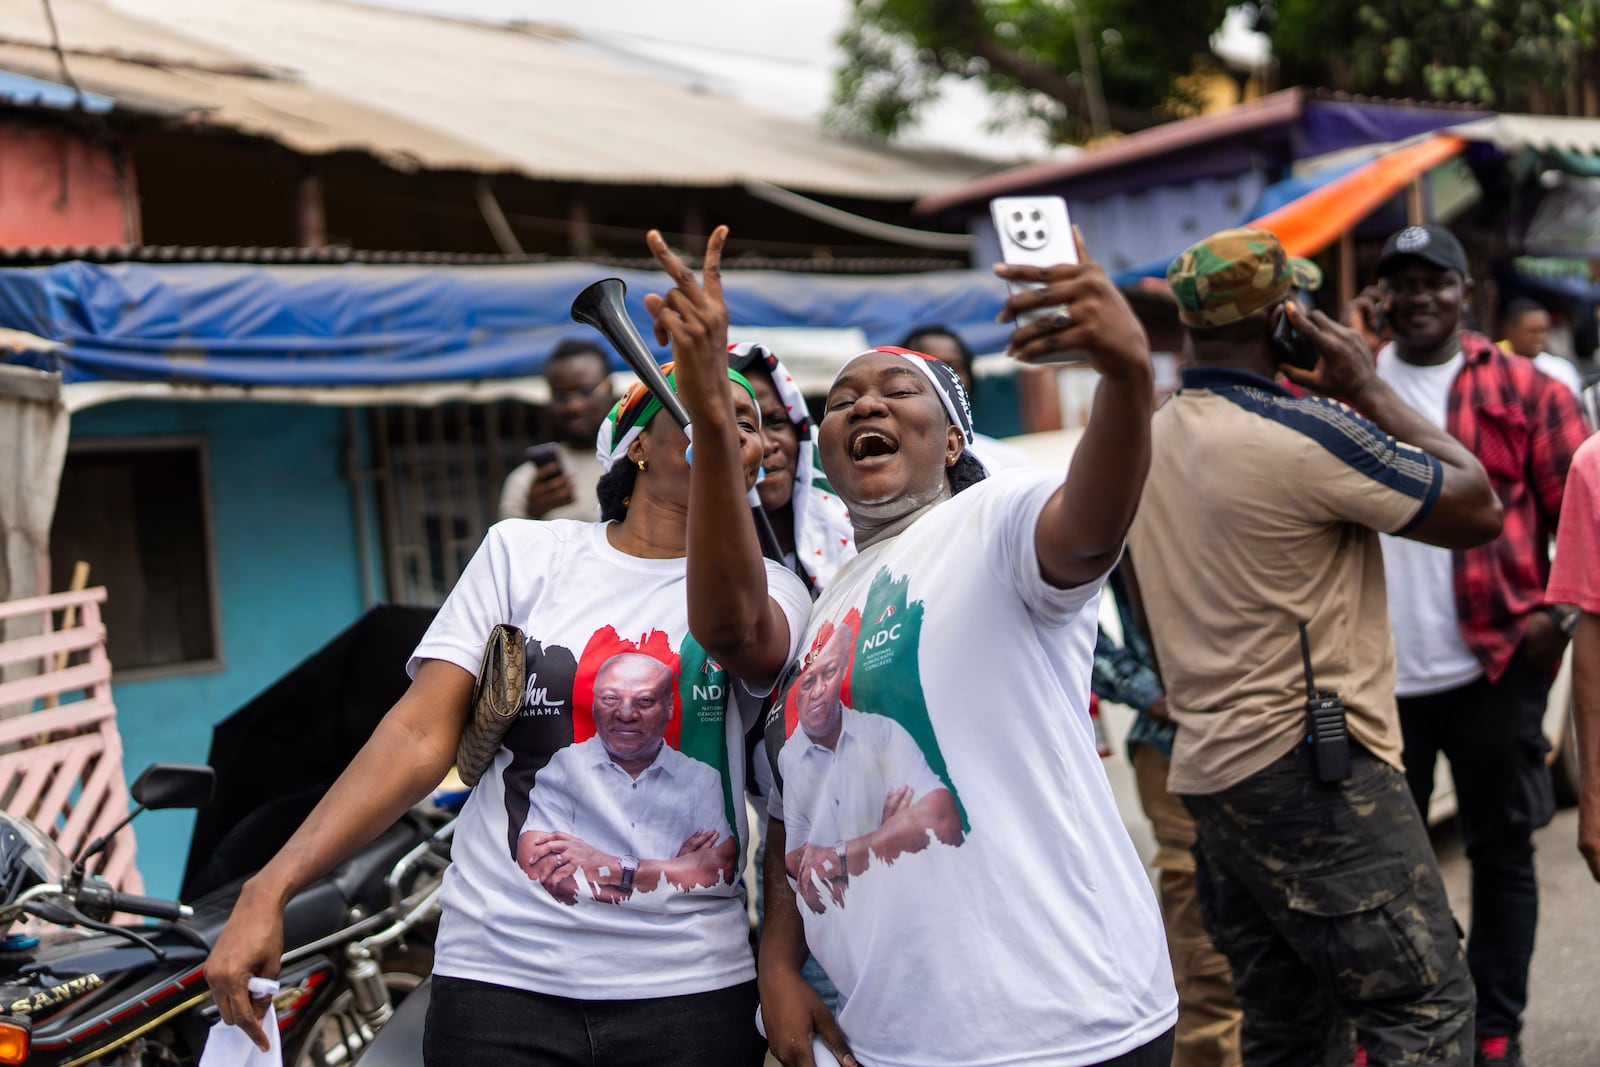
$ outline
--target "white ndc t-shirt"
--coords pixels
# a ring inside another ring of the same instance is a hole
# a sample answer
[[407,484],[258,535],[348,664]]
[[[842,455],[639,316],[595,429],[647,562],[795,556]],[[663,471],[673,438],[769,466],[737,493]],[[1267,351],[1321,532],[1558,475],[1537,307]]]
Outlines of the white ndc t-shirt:
[[[1467,645],[1461,632],[1454,585],[1453,555],[1449,549],[1383,533],[1380,538],[1384,560],[1388,605],[1396,652],[1396,696],[1412,697],[1447,691],[1468,684],[1483,673],[1482,665]],[[1461,353],[1437,366],[1415,366],[1399,358],[1391,343],[1379,352],[1376,372],[1404,402],[1441,430],[1447,426],[1450,389],[1465,360]]]
[[[743,734],[759,712],[761,690],[732,679],[688,634],[685,559],[642,559],[617,551],[607,540],[608,523],[508,520],[492,527],[407,665],[412,675],[427,658],[447,661],[476,674],[491,627],[505,622],[523,629],[527,639],[527,686],[520,715],[460,814],[443,892],[443,914],[435,948],[435,973],[577,999],[624,999],[681,995],[726,988],[754,977],[746,912],[736,880],[682,892],[664,879],[651,891],[638,890],[620,904],[597,901],[587,885],[592,876],[577,878],[578,902],[564,904],[517,865],[516,840],[526,828],[571,833],[607,855],[669,860],[694,833],[714,828],[720,845],[733,834],[742,857],[746,838]],[[662,753],[636,780],[616,765],[600,765],[592,711],[595,674],[612,655],[640,651],[672,667],[675,699]],[[768,591],[785,613],[797,648],[811,604],[799,578],[769,561]],[[605,886],[608,872],[595,872],[594,882]]]
[[[770,810],[784,819],[788,852],[815,844],[822,860],[847,842],[879,829],[887,792],[908,785],[947,814],[944,822],[910,826],[917,848],[871,856],[864,870],[820,894],[821,913],[799,901],[808,946],[841,992],[840,1023],[860,1061],[873,1067],[963,1067],[1100,1063],[1155,1040],[1175,1023],[1177,1002],[1158,905],[1150,881],[1122,823],[1096,745],[1088,704],[1102,580],[1064,591],[1043,581],[1033,541],[1037,518],[1061,480],[1058,474],[1017,471],[995,475],[939,505],[898,535],[868,547],[838,571],[814,607],[801,665],[783,683],[784,700],[767,715],[767,745],[785,775]],[[795,681],[841,623],[855,634],[841,698],[860,749],[835,756],[851,765],[850,775],[829,774],[798,724]]]

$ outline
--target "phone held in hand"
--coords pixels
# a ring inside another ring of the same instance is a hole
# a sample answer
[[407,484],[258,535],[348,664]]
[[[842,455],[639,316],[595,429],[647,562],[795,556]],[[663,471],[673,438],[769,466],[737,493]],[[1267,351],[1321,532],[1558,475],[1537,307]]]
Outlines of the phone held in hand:
[[[998,197],[991,202],[991,214],[1000,243],[1003,262],[1014,265],[1050,266],[1078,263],[1077,250],[1065,201],[1055,196]],[[1056,311],[1058,307],[1045,307],[1018,315],[1017,324],[1025,324]],[[1042,283],[1007,281],[1012,293],[1040,288]]]
[[1285,304],[1276,311],[1270,338],[1273,347],[1281,361],[1299,369],[1314,370],[1320,359],[1308,340],[1293,327]]
[[[1059,196],[998,198],[991,202],[991,211],[1001,247],[1003,261],[1009,264],[1050,267],[1078,263],[1077,247],[1065,202]],[[1083,364],[1088,362],[1087,354],[1077,349],[1065,349],[1028,361],[1034,364]],[[1061,311],[1061,305],[1049,305],[1017,315],[1015,322],[1019,327]],[[1012,294],[1041,288],[1042,283],[1007,280]]]
[[559,473],[562,467],[561,455],[558,446],[553,442],[544,442],[528,447],[524,453],[524,458],[533,464],[538,469],[542,470],[554,466]]

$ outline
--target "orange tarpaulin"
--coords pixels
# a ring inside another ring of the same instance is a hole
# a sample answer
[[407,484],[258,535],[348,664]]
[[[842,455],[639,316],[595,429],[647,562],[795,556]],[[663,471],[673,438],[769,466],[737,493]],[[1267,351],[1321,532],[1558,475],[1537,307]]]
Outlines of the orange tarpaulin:
[[1420,175],[1460,152],[1466,143],[1458,137],[1437,134],[1427,140],[1387,154],[1247,224],[1276,234],[1290,256],[1312,256],[1333,242]]

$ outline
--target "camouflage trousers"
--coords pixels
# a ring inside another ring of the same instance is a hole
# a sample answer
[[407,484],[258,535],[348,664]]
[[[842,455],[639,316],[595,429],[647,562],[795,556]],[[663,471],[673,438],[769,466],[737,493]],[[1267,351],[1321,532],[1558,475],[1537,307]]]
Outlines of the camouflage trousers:
[[1401,773],[1353,744],[1351,778],[1332,787],[1316,781],[1302,747],[1219,794],[1184,797],[1196,825],[1197,889],[1205,925],[1233,968],[1235,991],[1243,1011],[1242,1052],[1244,1067],[1314,1067],[1349,1064],[1351,1026],[1372,1067],[1419,1064],[1472,1065],[1474,994],[1460,939],[1424,826]]

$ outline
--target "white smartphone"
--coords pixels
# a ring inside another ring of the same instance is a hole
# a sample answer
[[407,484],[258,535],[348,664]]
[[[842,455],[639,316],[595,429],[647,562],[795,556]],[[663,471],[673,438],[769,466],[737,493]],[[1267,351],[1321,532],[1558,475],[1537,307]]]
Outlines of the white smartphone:
[[[1008,264],[1047,266],[1078,263],[1077,250],[1065,200],[1056,196],[1000,197],[991,201],[991,213],[1000,243],[1003,261]],[[1019,315],[1018,325],[1031,322],[1054,311],[1055,307],[1045,307]],[[1007,281],[1012,293],[1039,288],[1041,283]]]

